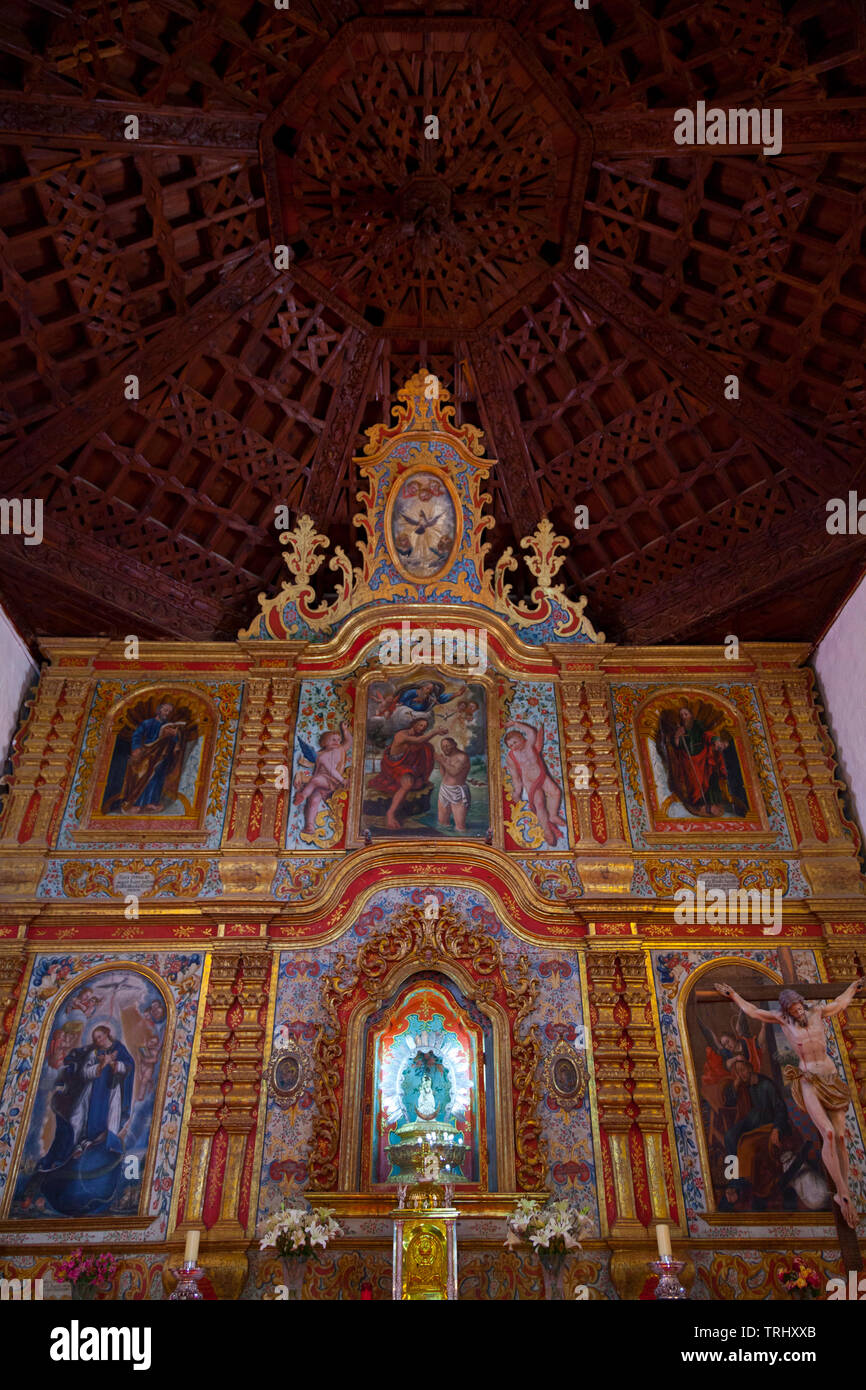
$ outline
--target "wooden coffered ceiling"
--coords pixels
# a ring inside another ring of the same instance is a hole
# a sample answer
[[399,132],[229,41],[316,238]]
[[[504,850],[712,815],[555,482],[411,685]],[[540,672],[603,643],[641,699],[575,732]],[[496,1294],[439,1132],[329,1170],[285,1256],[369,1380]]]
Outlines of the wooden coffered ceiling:
[[[5,0],[0,26],[0,496],[44,499],[44,544],[0,536],[0,597],[25,633],[204,638],[234,635],[281,572],[274,505],[310,512],[319,528],[351,553],[361,429],[387,416],[399,384],[421,366],[437,372],[498,462],[493,480],[494,551],[526,533],[543,514],[572,539],[565,575],[611,640],[642,643],[815,638],[866,563],[866,537],[827,535],[826,500],[866,488],[866,23],[857,0],[594,1],[582,12],[568,0],[409,1],[292,0],[288,11],[242,0]],[[782,155],[722,147],[685,150],[673,142],[673,110],[702,100],[724,106],[767,105],[784,110]],[[291,270],[274,270],[273,243],[291,246]],[[741,400],[724,399],[726,374],[741,378]],[[575,242],[589,246],[589,269],[573,268]],[[439,139],[425,140],[425,116],[439,117]],[[576,505],[588,507],[588,529],[573,528]],[[125,399],[127,376],[139,377],[140,399]],[[129,115],[138,117],[138,140],[126,139]]]

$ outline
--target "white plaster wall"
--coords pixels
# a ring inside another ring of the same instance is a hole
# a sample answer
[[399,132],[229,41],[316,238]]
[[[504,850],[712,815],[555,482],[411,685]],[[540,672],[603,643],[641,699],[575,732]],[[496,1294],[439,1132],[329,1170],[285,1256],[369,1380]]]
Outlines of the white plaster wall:
[[841,776],[848,785],[861,832],[866,830],[866,577],[851,596],[816,650],[815,667],[825,699],[826,716],[837,747]]
[[36,670],[26,646],[0,606],[0,773],[8,756],[11,740],[16,727],[23,696],[36,675]]

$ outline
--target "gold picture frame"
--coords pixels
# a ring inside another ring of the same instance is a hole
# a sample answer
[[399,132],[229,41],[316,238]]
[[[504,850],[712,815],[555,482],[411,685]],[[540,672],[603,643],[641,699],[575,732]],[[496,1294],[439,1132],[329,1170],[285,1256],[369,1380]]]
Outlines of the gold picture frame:
[[[0,1231],[30,1231],[50,1234],[52,1230],[61,1231],[119,1229],[146,1229],[158,1218],[148,1212],[161,1127],[177,1014],[176,1004],[169,986],[155,971],[141,963],[119,958],[105,961],[79,974],[65,986],[51,1003],[42,1022],[32,1073],[35,1082],[29,1088],[15,1138],[8,1178],[0,1207]],[[116,972],[125,968],[146,977],[160,994],[166,1009],[165,1030],[160,1061],[160,1074],[154,1096],[151,1127],[143,1170],[138,1212],[130,1216],[103,1213],[92,1217],[65,1217],[58,1215],[36,1219],[9,1217],[19,1176],[24,1147],[29,1133],[32,1114],[42,1075],[48,1041],[52,1034],[55,1019],[68,998],[85,984],[102,974]]]
[[[495,677],[490,667],[483,673],[466,666],[449,666],[446,673],[439,668],[417,663],[407,666],[387,666],[379,664],[367,671],[360,682],[356,700],[355,727],[357,732],[351,770],[351,785],[346,848],[356,848],[367,844],[362,823],[363,811],[368,701],[370,687],[377,682],[399,680],[405,684],[433,669],[441,680],[458,681],[484,686],[486,698],[486,744],[488,783],[489,828],[492,832],[492,845],[501,849],[503,845],[502,787],[498,761],[498,752],[501,736]],[[436,843],[484,844],[486,836],[477,834],[452,835],[436,837]],[[418,835],[395,836],[382,837],[382,843],[422,846],[424,840]]]

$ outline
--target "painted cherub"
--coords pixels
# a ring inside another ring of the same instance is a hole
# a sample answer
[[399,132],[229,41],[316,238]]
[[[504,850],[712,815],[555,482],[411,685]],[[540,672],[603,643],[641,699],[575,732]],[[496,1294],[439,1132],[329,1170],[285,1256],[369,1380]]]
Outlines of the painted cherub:
[[516,793],[519,799],[526,801],[538,820],[546,843],[554,847],[558,842],[560,830],[565,828],[566,823],[560,814],[562,805],[562,790],[552,776],[546,765],[543,755],[544,730],[519,720],[511,720],[507,726],[504,739],[507,749],[507,760],[513,779]]
[[310,779],[298,786],[297,778],[294,806],[304,805],[304,829],[307,834],[314,833],[317,815],[324,801],[335,791],[346,786],[344,771],[347,757],[352,745],[352,735],[345,721],[341,721],[339,732],[332,729],[325,730],[320,737],[319,752],[315,753],[303,739],[298,739],[306,762],[314,764]]
[[449,731],[455,738],[459,746],[465,747],[476,727],[475,721],[479,706],[477,700],[467,699],[462,699],[457,702],[454,712],[445,716],[446,721],[449,725]]

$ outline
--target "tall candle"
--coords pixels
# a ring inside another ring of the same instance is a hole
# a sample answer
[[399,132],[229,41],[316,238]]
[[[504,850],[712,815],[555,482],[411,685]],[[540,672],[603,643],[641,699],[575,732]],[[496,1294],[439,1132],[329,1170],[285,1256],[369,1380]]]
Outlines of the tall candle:
[[672,1254],[669,1230],[668,1225],[656,1225],[656,1233],[659,1257],[661,1260],[672,1259]]
[[196,1264],[198,1256],[200,1237],[200,1230],[194,1229],[187,1232],[185,1245],[184,1260],[186,1264]]

